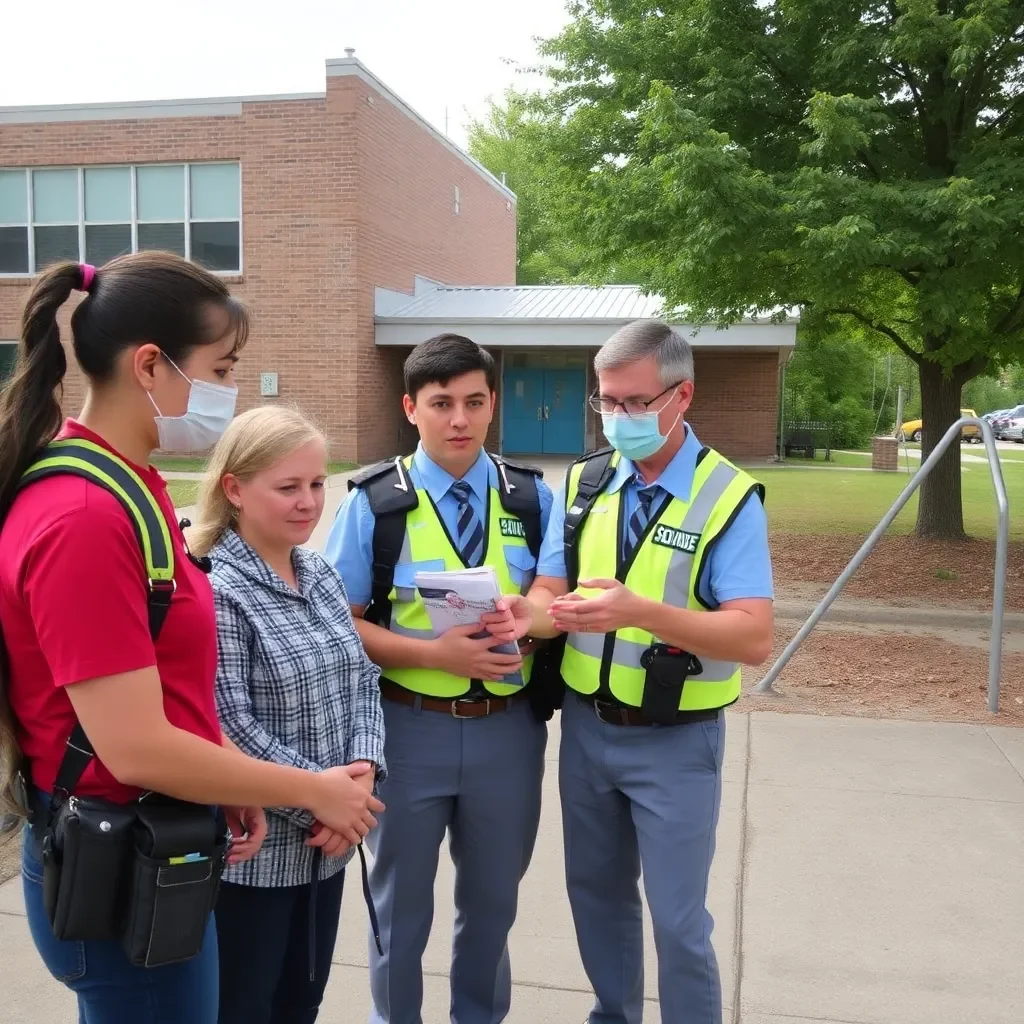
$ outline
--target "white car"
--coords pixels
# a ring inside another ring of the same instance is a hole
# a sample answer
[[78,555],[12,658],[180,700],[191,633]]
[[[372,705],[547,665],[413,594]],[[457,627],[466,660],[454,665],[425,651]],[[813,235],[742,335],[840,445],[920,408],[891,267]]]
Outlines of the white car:
[[1024,405],[1020,405],[1000,416],[996,432],[998,437],[1003,440],[1014,441],[1018,443],[1024,443]]

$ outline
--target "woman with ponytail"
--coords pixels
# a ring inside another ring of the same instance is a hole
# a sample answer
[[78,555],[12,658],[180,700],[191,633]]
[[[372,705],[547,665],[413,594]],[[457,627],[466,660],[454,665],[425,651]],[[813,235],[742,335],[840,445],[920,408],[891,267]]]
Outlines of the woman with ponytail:
[[[217,635],[212,591],[206,574],[186,549],[165,484],[148,462],[153,450],[202,451],[214,444],[232,419],[235,404],[234,365],[247,337],[247,314],[218,277],[173,255],[152,252],[121,257],[99,270],[75,263],[56,264],[37,279],[25,308],[16,370],[0,398],[0,625],[6,650],[0,677],[0,813],[30,818],[24,834],[23,883],[30,931],[46,968],[77,995],[81,1021],[90,1024],[216,1024],[218,1009],[217,943],[211,914],[199,931],[200,952],[180,962],[144,967],[128,956],[128,941],[57,938],[50,892],[43,893],[44,862],[53,863],[50,844],[57,775],[72,733],[79,725],[95,754],[73,790],[75,797],[130,808],[145,794],[224,810],[232,835],[229,863],[255,856],[267,827],[262,807],[300,807],[355,845],[374,826],[382,805],[343,766],[317,771],[263,761],[243,754],[222,735],[216,708]],[[163,628],[152,638],[147,568],[132,519],[107,488],[76,475],[45,476],[26,484],[22,476],[54,438],[78,439],[121,460],[156,500],[169,532],[174,556],[173,592]],[[72,348],[88,387],[78,418],[64,420],[58,398],[67,363],[56,316],[74,290],[86,293],[71,315]]]

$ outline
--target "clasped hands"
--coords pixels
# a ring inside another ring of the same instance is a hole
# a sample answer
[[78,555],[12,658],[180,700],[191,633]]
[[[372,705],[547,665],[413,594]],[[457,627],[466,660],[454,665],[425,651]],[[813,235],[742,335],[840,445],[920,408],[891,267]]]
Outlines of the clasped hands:
[[[305,845],[321,849],[324,856],[337,858],[342,856],[349,850],[362,841],[363,835],[355,828],[338,831],[329,828],[319,821],[314,821]],[[357,761],[330,771],[342,771],[348,774],[356,785],[365,790],[367,797],[371,797],[373,792],[376,770],[374,765],[367,761]]]

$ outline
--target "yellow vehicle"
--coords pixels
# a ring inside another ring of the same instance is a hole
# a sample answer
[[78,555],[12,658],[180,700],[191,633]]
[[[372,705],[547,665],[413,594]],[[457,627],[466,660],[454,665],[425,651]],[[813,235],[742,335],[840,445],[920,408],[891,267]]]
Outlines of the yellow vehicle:
[[[907,440],[919,443],[922,439],[923,420],[915,419],[906,422],[901,426],[898,435],[900,440]],[[975,425],[971,424],[963,428],[961,435],[961,441],[966,440],[972,443],[980,443],[982,439],[980,429]],[[977,417],[976,411],[970,409],[961,409],[961,416]]]

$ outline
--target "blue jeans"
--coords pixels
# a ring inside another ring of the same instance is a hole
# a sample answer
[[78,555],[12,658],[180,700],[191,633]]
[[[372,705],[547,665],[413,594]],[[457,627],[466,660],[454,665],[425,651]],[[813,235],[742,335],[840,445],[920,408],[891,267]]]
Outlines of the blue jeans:
[[119,943],[103,941],[63,941],[55,938],[45,912],[42,885],[43,871],[26,828],[22,868],[23,887],[28,922],[36,948],[50,973],[77,995],[80,1024],[218,1024],[218,963],[216,934],[212,914],[208,924],[203,948],[199,956],[185,963],[155,968],[136,967],[130,964]]

